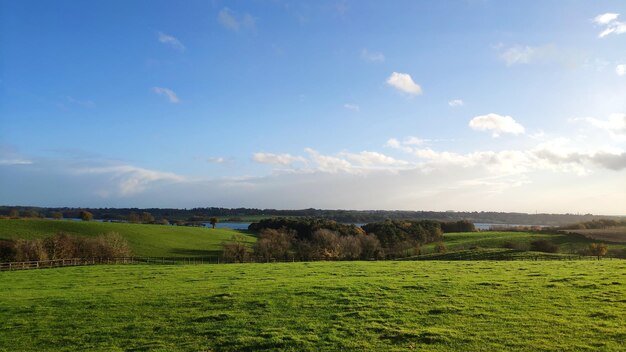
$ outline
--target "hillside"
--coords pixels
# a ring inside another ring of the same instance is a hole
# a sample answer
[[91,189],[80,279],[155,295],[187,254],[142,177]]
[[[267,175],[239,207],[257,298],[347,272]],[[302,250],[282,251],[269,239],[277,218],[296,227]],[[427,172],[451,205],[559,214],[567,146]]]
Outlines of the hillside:
[[[95,236],[110,232],[117,232],[127,240],[131,246],[135,255],[139,256],[168,257],[211,256],[221,253],[221,243],[228,240],[235,234],[243,234],[239,231],[228,229],[215,229],[196,227],[134,224],[125,223],[87,222],[63,220],[3,219],[0,222],[0,239],[30,239],[43,238],[61,232],[79,236]],[[244,234],[250,244],[255,241],[255,237]]]
[[[529,250],[531,242],[538,240],[546,240],[559,246],[559,252],[564,253],[574,253],[579,250],[587,248],[593,242],[604,242],[603,240],[587,238],[579,234],[569,233],[560,233],[556,234],[523,232],[500,232],[484,231],[482,232],[456,233],[444,233],[444,242],[449,252],[450,251],[469,250],[479,248],[504,248],[507,246],[523,250]],[[626,244],[609,243],[609,248],[615,250],[626,249]],[[423,247],[423,253],[429,253],[433,251],[434,244],[430,244]]]

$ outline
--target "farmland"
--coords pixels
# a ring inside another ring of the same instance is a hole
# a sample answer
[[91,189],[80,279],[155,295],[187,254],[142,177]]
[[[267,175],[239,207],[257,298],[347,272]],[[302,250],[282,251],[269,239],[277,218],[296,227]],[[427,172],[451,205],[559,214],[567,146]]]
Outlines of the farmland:
[[[136,256],[169,257],[212,256],[220,254],[223,242],[228,240],[235,234],[242,234],[242,232],[229,229],[214,229],[199,227],[153,225],[99,222],[88,222],[59,220],[3,219],[0,223],[0,239],[31,239],[44,238],[62,232],[73,235],[84,236],[95,236],[110,232],[117,232],[128,241]],[[243,233],[248,244],[254,242],[255,238]]]
[[404,350],[453,351],[486,350],[554,351],[567,350],[594,351],[619,351],[626,336],[626,262],[619,260],[586,261],[508,262],[340,262],[159,266],[128,265],[66,268],[51,270],[0,273],[0,351],[83,350],[114,351],[129,350],[171,351],[322,350]]

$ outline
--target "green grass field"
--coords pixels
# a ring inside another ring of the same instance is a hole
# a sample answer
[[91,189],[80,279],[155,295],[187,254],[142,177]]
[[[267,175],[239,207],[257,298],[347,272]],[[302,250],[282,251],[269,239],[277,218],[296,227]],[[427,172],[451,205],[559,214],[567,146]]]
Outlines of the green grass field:
[[[221,245],[235,234],[240,233],[245,235],[251,245],[256,239],[254,236],[237,230],[193,227],[93,222],[70,221],[66,220],[0,219],[0,239],[23,239],[43,238],[61,232],[82,236],[94,236],[109,232],[117,232],[127,239],[137,256],[168,257],[217,256],[221,253]],[[545,239],[558,245],[561,253],[575,253],[598,241],[576,234],[542,234],[523,232],[486,232],[454,233],[444,233],[444,241],[449,253],[445,256],[433,255],[434,243],[426,245],[422,248],[424,254],[431,254],[420,259],[444,259],[442,260],[461,259],[503,259],[500,255],[519,259],[524,255],[517,252],[505,251],[494,252],[484,251],[484,249],[502,249],[504,244],[508,242],[522,249],[528,249],[532,240]],[[626,243],[609,243],[610,251],[626,250]],[[541,255],[536,253],[527,253],[526,255]],[[459,252],[456,256],[449,252]]]
[[[178,226],[150,225],[122,223],[87,222],[63,220],[1,219],[0,224],[0,239],[29,239],[44,238],[60,232],[82,236],[95,236],[109,232],[116,232],[127,239],[136,256],[169,257],[212,256],[221,254],[222,242],[229,240],[234,234],[243,233],[236,230]],[[244,234],[250,243],[255,242],[255,237]]]
[[[448,251],[457,251],[473,249],[473,247],[488,248],[503,248],[503,245],[508,242],[526,250],[530,247],[530,243],[540,239],[547,240],[558,245],[561,253],[574,253],[581,249],[587,248],[591,243],[603,241],[586,238],[584,236],[576,234],[547,234],[523,232],[500,232],[485,231],[481,232],[457,233],[448,233],[444,234],[444,243],[446,244]],[[610,249],[617,250],[626,248],[626,243],[608,243]],[[435,243],[426,245],[423,249],[425,253],[432,253]]]
[[509,262],[338,262],[159,266],[131,265],[81,267],[0,273],[0,351],[64,351],[79,350],[102,351],[238,351],[271,350],[314,351],[324,350],[375,351],[412,350],[439,351],[623,351],[626,338],[626,261],[620,260],[585,261]]

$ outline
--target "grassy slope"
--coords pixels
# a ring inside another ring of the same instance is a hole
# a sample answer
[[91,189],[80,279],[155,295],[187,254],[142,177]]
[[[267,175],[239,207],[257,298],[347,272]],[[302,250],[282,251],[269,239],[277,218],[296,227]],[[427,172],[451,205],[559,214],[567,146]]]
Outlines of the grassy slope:
[[613,227],[615,228],[599,229],[571,230],[565,230],[568,232],[577,233],[582,235],[588,238],[597,240],[614,242],[619,243],[626,243],[626,227]]
[[[21,238],[28,239],[43,238],[61,232],[84,236],[94,236],[109,232],[116,232],[126,238],[133,249],[135,255],[142,256],[205,256],[216,255],[221,252],[221,244],[239,231],[227,229],[215,229],[192,227],[182,227],[158,225],[151,225],[116,223],[86,222],[62,220],[12,220],[2,219],[0,223],[0,239],[12,239]],[[252,243],[255,239],[251,236],[245,236]]]
[[[406,258],[403,260],[511,260],[515,259],[532,260],[561,259],[580,259],[578,255],[555,253],[549,253],[537,252],[499,248],[481,248],[477,249],[459,250],[443,253],[432,253]],[[596,259],[591,257],[588,259]]]
[[356,262],[174,266],[103,266],[0,273],[0,350],[12,351],[79,350],[108,351],[134,350],[169,351],[238,351],[272,349],[301,351],[348,350],[502,351],[507,350],[543,351],[622,351],[626,333],[626,261],[600,261],[545,262]]
[[[586,238],[584,236],[573,234],[542,234],[523,232],[500,232],[482,231],[484,232],[460,233],[450,233],[444,234],[444,241],[449,251],[466,250],[471,249],[471,247],[492,248],[502,248],[505,242],[510,242],[524,249],[528,249],[531,242],[540,239],[544,239],[559,245],[561,253],[571,253],[587,247],[591,243],[600,241]],[[617,249],[626,248],[626,244],[620,244],[610,243],[608,248]],[[433,251],[434,244],[424,245],[424,252],[429,253]]]

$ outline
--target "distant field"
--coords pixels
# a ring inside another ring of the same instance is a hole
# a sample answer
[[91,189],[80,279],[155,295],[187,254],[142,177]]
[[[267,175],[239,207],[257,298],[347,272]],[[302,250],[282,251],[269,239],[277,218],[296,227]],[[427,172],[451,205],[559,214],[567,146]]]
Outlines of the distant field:
[[[592,243],[602,241],[599,239],[592,239],[576,234],[544,234],[524,232],[501,232],[484,231],[480,232],[460,233],[450,233],[444,234],[444,241],[449,251],[453,251],[475,249],[475,247],[484,248],[502,248],[505,243],[513,244],[519,248],[528,250],[531,242],[541,239],[549,241],[559,245],[561,253],[574,253],[589,246]],[[609,244],[609,249],[621,249],[626,248],[626,244]],[[423,247],[425,253],[432,253],[435,244],[430,244]]]
[[[0,239],[15,239],[19,238],[28,239],[44,238],[60,232],[82,236],[95,236],[109,232],[116,232],[127,239],[133,250],[135,255],[159,257],[163,256],[180,257],[217,255],[221,253],[221,243],[228,240],[234,235],[242,232],[229,229],[215,229],[196,227],[132,224],[122,223],[87,222],[63,220],[3,219],[0,222]],[[250,244],[256,239],[252,236],[245,235]]]
[[102,351],[236,351],[271,350],[309,351],[398,351],[411,350],[434,351],[623,351],[626,338],[626,261],[620,260],[585,261],[509,262],[336,262],[175,266],[97,266],[0,273],[0,351],[68,351],[79,350]]
[[[580,256],[571,254],[553,253],[534,252],[530,251],[508,249],[502,248],[478,248],[480,249],[457,250],[444,253],[431,253],[407,258],[403,260],[543,260],[580,259]],[[594,259],[592,256],[590,259]]]
[[566,230],[569,232],[576,233],[582,235],[586,237],[594,240],[598,240],[610,242],[622,243],[626,243],[626,227],[614,227],[616,228],[598,229],[572,230]]

